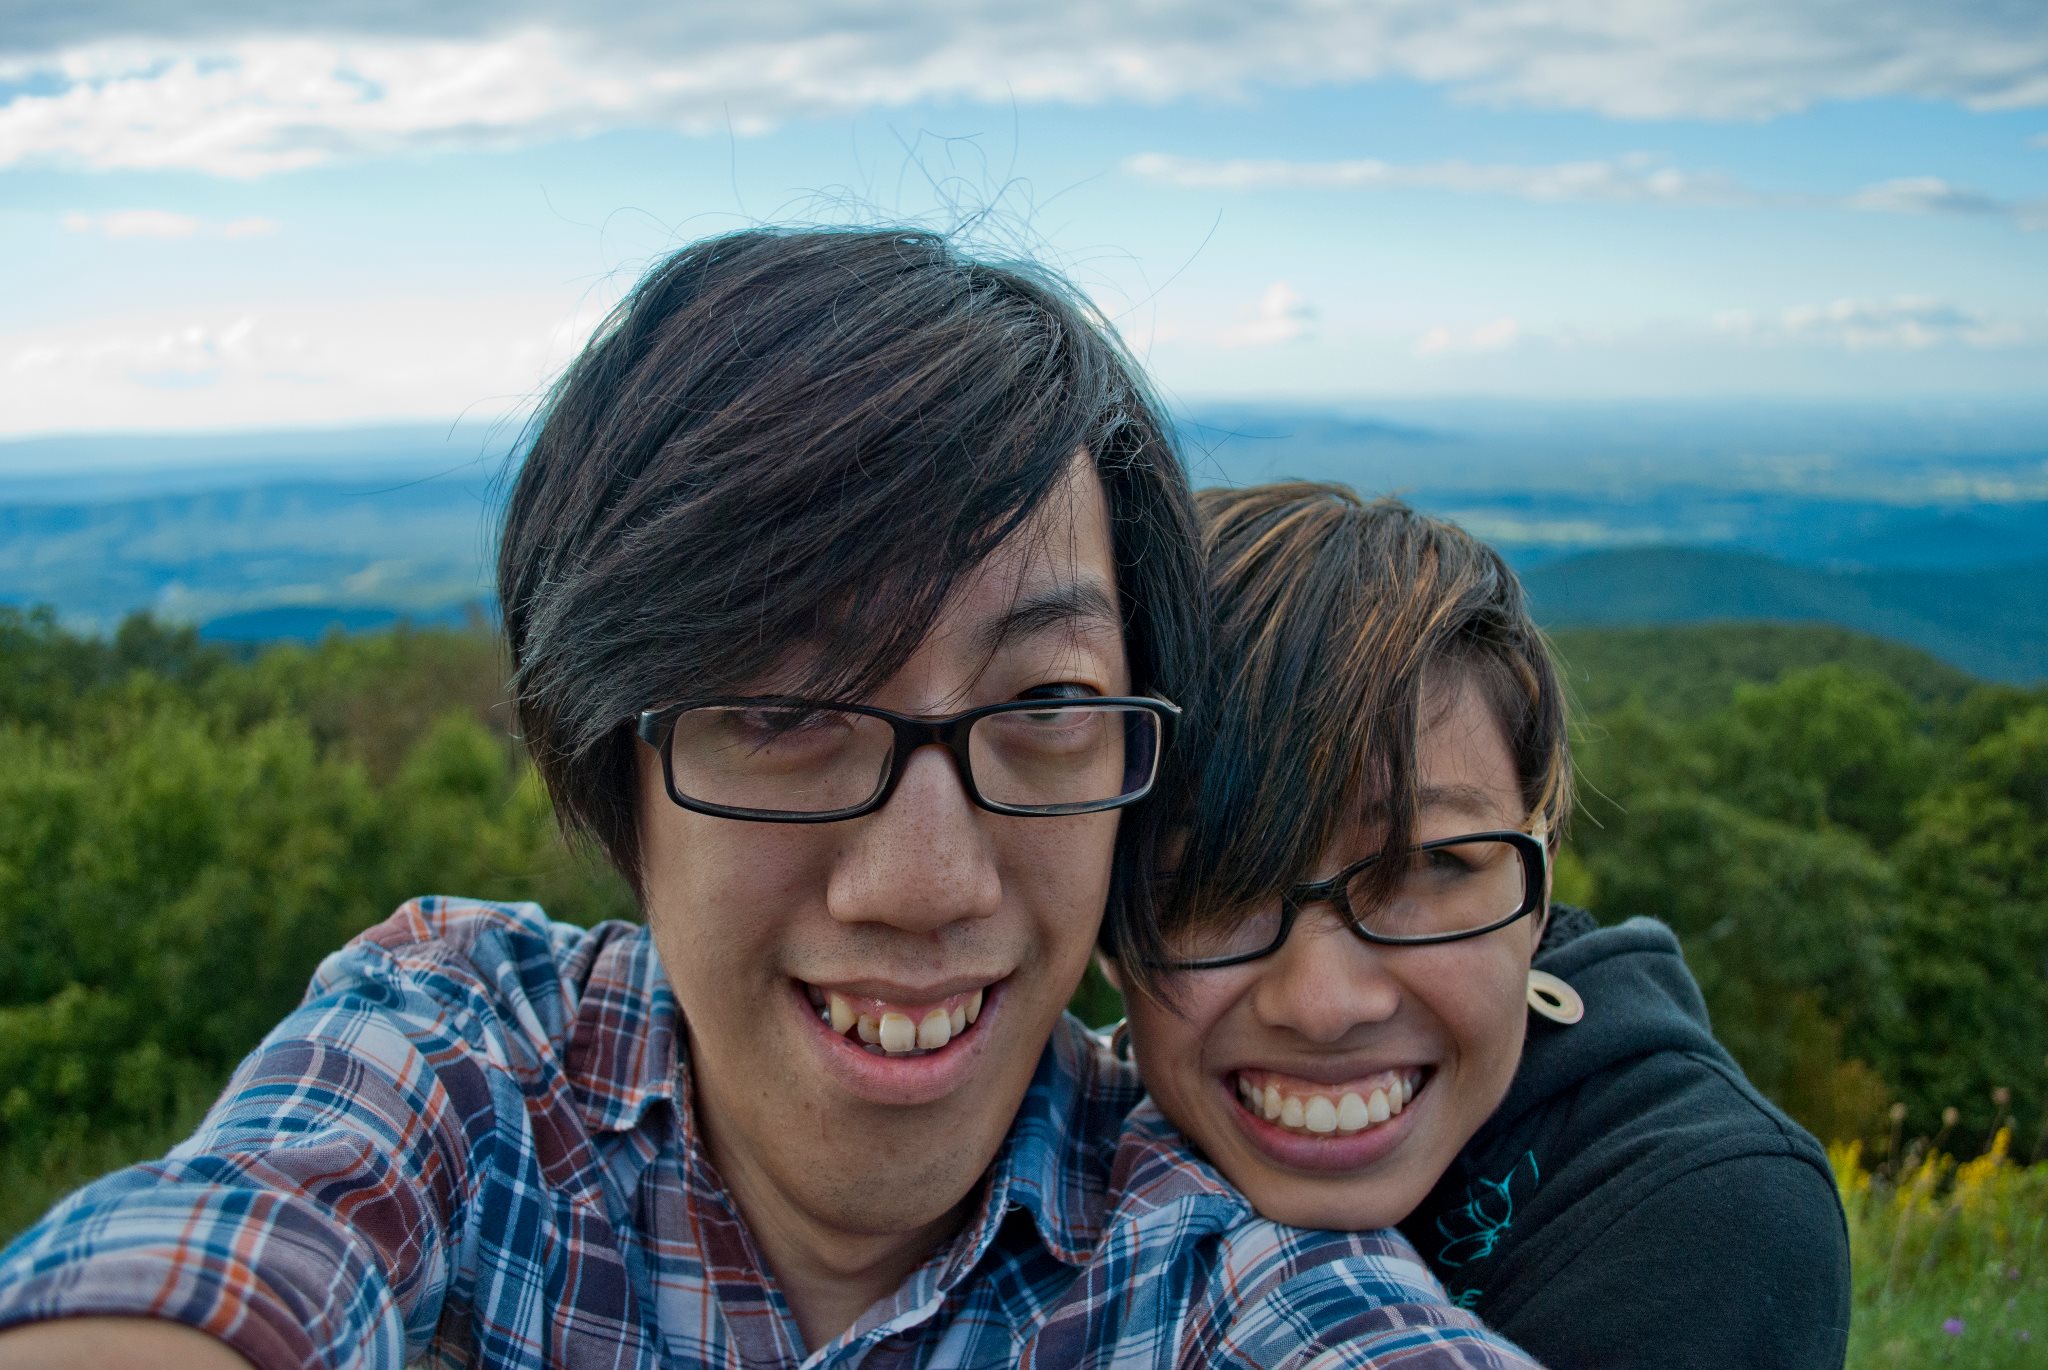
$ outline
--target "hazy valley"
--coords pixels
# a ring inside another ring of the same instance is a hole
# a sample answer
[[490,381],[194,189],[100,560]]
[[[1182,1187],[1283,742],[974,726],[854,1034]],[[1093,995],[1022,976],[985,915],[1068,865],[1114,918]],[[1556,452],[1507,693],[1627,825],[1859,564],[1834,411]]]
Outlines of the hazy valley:
[[[2048,607],[2034,588],[2048,566],[2048,409],[2015,405],[1904,407],[1681,405],[1541,406],[1495,402],[1408,401],[1377,406],[1369,416],[1249,407],[1200,409],[1182,430],[1198,484],[1289,478],[1342,479],[1369,493],[1396,493],[1497,543],[1525,575],[1545,622],[1555,627],[1745,620],[1832,623],[1915,645],[1980,677],[2025,681],[2048,677]],[[57,438],[0,444],[0,602],[49,605],[73,628],[103,632],[142,608],[224,640],[263,640],[378,627],[399,618],[450,623],[489,609],[490,519],[516,433],[461,426],[223,436]]]

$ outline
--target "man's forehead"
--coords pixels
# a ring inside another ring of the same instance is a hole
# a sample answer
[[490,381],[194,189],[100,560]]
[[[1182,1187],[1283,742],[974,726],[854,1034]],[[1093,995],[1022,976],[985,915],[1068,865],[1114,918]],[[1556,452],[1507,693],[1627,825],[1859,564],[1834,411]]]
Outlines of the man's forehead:
[[[911,648],[907,661],[895,663],[895,671],[917,658],[948,662],[975,675],[1007,653],[1042,647],[1047,642],[1102,658],[1122,658],[1125,638],[1114,584],[1092,571],[1063,579],[1036,576],[1001,593],[971,596],[958,592],[940,611],[924,637]],[[834,658],[826,642],[846,640],[828,631],[815,638],[787,646],[764,675],[744,685],[744,693],[807,695],[836,688],[827,682],[841,680],[867,663]]]
[[1068,473],[1034,513],[963,579],[941,610],[927,641],[958,634],[965,649],[990,656],[1019,641],[1051,632],[1122,643],[1122,627],[1114,555],[1103,488],[1086,453],[1077,453]]
[[1067,580],[1022,589],[1010,602],[974,622],[961,625],[969,635],[971,649],[991,657],[1014,643],[1053,631],[1085,638],[1122,642],[1122,626],[1113,587],[1098,574],[1084,573]]

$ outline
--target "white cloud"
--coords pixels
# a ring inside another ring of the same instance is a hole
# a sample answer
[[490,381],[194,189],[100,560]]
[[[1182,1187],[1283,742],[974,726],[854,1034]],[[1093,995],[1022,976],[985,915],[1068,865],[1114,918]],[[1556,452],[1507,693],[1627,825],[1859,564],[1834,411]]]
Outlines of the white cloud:
[[258,358],[255,317],[246,315],[221,326],[198,323],[173,328],[30,345],[19,350],[9,359],[8,369],[19,375],[84,372],[122,375],[141,385],[183,385],[203,383],[217,377],[226,367],[245,364]]
[[152,209],[116,210],[97,215],[80,212],[67,213],[62,218],[62,225],[68,232],[101,236],[112,239],[142,238],[181,239],[202,235],[239,239],[275,233],[280,226],[276,220],[265,218],[246,218],[214,224],[177,212]]
[[1689,173],[1660,163],[1645,153],[1615,159],[1528,166],[1455,161],[1404,165],[1369,159],[1327,162],[1245,159],[1212,161],[1147,153],[1126,159],[1124,170],[1143,178],[1183,188],[1238,191],[1278,189],[1372,190],[1427,189],[1467,194],[1500,195],[1536,201],[1599,201],[1692,204],[1744,204],[1756,201],[1756,195],[1719,173]]
[[1414,342],[1412,350],[1419,357],[1500,352],[1514,347],[1523,334],[1516,318],[1505,316],[1464,330],[1441,324],[1431,327]]
[[2029,341],[2028,330],[2011,321],[1995,319],[1976,310],[1928,297],[1901,297],[1887,301],[1841,299],[1826,304],[1794,305],[1768,316],[1744,310],[1726,311],[1714,317],[1713,330],[1728,337],[1765,345],[1809,343],[1855,350],[1920,350],[1945,345],[1991,348],[2018,346]]
[[1275,281],[1266,288],[1250,317],[1217,330],[1210,339],[1217,345],[1230,348],[1271,346],[1296,340],[1307,335],[1313,327],[1317,311],[1286,281]]
[[1987,195],[1952,185],[1940,178],[1931,176],[1895,179],[1869,186],[1848,197],[1847,203],[1855,208],[1894,213],[1934,213],[1976,215],[1998,215],[2011,212],[2015,206]]
[[100,428],[176,428],[353,423],[396,418],[445,418],[453,412],[493,417],[523,412],[591,333],[612,301],[607,297],[572,299],[504,294],[450,298],[403,297],[223,310],[206,318],[146,317],[120,322],[83,322],[60,331],[0,336],[0,434]]
[[2048,199],[2010,201],[1953,185],[1937,177],[1916,177],[1892,180],[1867,187],[1846,198],[1848,207],[1864,210],[1908,214],[1946,214],[2010,220],[2025,231],[2048,231]]
[[944,0],[762,0],[744,5],[630,3],[596,9],[548,0],[311,8],[213,0],[174,5],[78,0],[12,14],[0,47],[0,78],[27,86],[0,107],[0,164],[53,163],[99,168],[178,168],[251,176],[352,156],[447,146],[496,146],[632,126],[747,132],[789,119],[946,100],[1023,104],[1230,98],[1260,85],[1307,86],[1400,77],[1448,87],[1459,98],[1498,105],[1587,110],[1617,118],[1763,119],[1823,102],[1896,96],[1995,109],[2048,105],[2048,31],[2034,5],[1984,0],[1678,0],[1623,5],[1600,0],[1278,0],[1255,6],[1206,0],[1133,6],[1050,0],[1033,6],[967,7]]
[[1141,178],[1185,189],[1225,191],[1286,190],[1377,191],[1417,189],[1459,194],[1502,196],[1536,202],[1636,203],[1679,206],[1815,208],[1898,214],[1934,214],[2006,219],[2029,231],[2048,228],[2048,200],[2008,201],[1930,177],[1899,178],[1840,195],[1764,193],[1717,172],[1686,171],[1639,152],[1612,159],[1541,165],[1479,164],[1457,161],[1400,165],[1372,159],[1318,162],[1260,159],[1209,160],[1148,153],[1127,158],[1123,170]]
[[96,216],[80,213],[69,213],[64,216],[63,223],[68,232],[86,234],[99,234],[109,238],[185,238],[197,233],[199,225],[197,220],[185,215],[159,210],[127,210]]

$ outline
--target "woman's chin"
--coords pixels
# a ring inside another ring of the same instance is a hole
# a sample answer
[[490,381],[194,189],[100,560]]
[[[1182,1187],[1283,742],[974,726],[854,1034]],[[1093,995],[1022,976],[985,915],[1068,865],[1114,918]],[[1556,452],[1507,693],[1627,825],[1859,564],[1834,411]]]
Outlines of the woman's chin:
[[1258,1176],[1251,1185],[1240,1184],[1260,1214],[1287,1226],[1363,1232],[1393,1227],[1409,1215],[1427,1192],[1426,1188],[1414,1194],[1375,1182],[1372,1195],[1364,1197],[1342,1193],[1346,1185],[1341,1181],[1305,1182],[1289,1177],[1267,1175]]

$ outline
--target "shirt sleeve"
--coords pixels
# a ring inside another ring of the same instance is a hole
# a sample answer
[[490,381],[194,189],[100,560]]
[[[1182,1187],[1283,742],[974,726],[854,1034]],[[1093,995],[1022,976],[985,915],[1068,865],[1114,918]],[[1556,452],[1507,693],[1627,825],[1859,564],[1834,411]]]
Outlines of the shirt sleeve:
[[1410,1370],[1539,1370],[1536,1360],[1453,1304],[1407,1240],[1393,1231],[1350,1234],[1300,1232],[1276,1227],[1277,1248],[1259,1255],[1259,1269],[1248,1278],[1219,1266],[1215,1304],[1226,1312],[1220,1335],[1204,1363],[1260,1370],[1362,1370],[1366,1367],[1399,1367]]
[[[1393,1230],[1356,1233],[1294,1229],[1247,1216],[1216,1222],[1219,1201],[1196,1198],[1143,1213],[1112,1231],[1072,1291],[1029,1343],[1021,1364],[1032,1367],[1113,1367],[1117,1370],[1347,1370],[1380,1367],[1425,1370],[1536,1370],[1536,1362],[1450,1300],[1408,1240]],[[1232,1197],[1227,1207],[1250,1214],[1242,1199]]]
[[1507,1316],[1504,1326],[1539,1354],[1551,1347],[1560,1364],[1666,1370],[1737,1365],[1762,1370],[1841,1370],[1846,1354],[1850,1306],[1850,1276],[1846,1229],[1832,1181],[1803,1157],[1749,1154],[1722,1160],[1681,1174],[1643,1199],[1599,1236],[1596,1246],[1576,1252],[1546,1279],[1541,1289]]
[[432,1335],[461,1244],[473,1172],[493,1143],[504,1073],[488,1069],[504,1040],[486,1026],[482,989],[454,958],[416,947],[403,959],[384,947],[360,941],[323,964],[312,998],[285,1020],[240,1067],[198,1132],[163,1159],[115,1173],[70,1196],[0,1255],[0,1327],[56,1317],[99,1315],[159,1317],[191,1326],[217,1338],[260,1367],[400,1363]]

